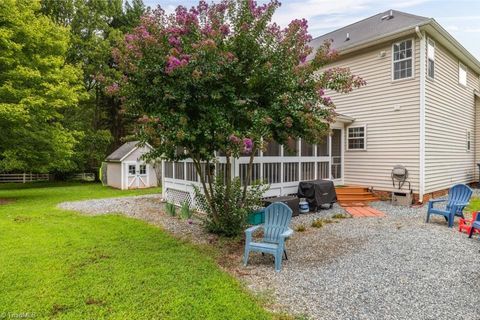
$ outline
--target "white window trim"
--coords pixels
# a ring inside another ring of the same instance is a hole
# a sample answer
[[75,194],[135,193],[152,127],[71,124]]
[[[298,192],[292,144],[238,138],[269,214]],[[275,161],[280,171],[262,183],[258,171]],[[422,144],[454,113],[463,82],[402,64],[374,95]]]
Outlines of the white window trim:
[[[466,66],[459,61],[458,72],[458,81],[459,85],[464,86],[462,87],[467,87],[468,83],[468,70]],[[465,75],[466,73],[465,80],[465,84],[461,83],[460,80],[460,69],[461,69],[465,70]]]
[[[426,69],[427,77],[429,80],[433,80],[435,79],[436,69],[436,57],[435,59],[436,51],[437,51],[436,44],[434,40],[430,38],[428,38],[427,41],[427,57],[426,55],[427,61],[427,65]],[[428,66],[429,68],[429,63],[428,63],[430,59],[428,55],[428,45],[430,44],[433,46],[434,50],[434,55],[433,59],[434,67],[434,75],[432,78],[429,74],[429,71]]]
[[472,131],[470,129],[466,129],[466,150],[467,152],[471,152],[472,150]]
[[[367,149],[367,125],[359,125],[357,126],[351,126],[347,127],[346,134],[346,150],[349,151],[366,151]],[[355,128],[364,128],[364,135],[363,139],[364,141],[364,148],[362,149],[354,148],[356,149],[350,149],[349,144],[349,140],[352,139],[360,139],[358,138],[350,138],[349,135],[349,130]]]
[[[391,48],[391,81],[394,82],[401,81],[410,80],[415,78],[415,39],[413,38],[408,38],[410,39],[406,39],[392,43]],[[411,56],[412,62],[412,75],[409,77],[397,79],[394,79],[394,66],[395,62],[402,61],[404,60],[400,60],[396,61],[394,59],[394,45],[403,42],[408,41],[412,41],[412,58]]]

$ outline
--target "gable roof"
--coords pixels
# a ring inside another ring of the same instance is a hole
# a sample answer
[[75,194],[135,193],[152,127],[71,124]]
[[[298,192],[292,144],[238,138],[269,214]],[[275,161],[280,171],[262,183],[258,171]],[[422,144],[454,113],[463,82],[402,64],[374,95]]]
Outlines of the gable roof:
[[134,150],[138,147],[139,141],[131,141],[125,143],[117,149],[106,158],[107,161],[121,161]]
[[[314,48],[314,52],[306,59],[309,60],[313,58],[317,48],[322,45],[325,40],[333,39],[332,48],[338,51],[341,55],[372,46],[387,41],[394,41],[400,37],[413,34],[422,35],[423,31],[432,36],[462,61],[480,75],[480,61],[467,50],[439,24],[434,19],[415,15],[395,10],[388,10],[344,27],[313,39],[309,44]],[[349,40],[346,40],[348,32]]]
[[[388,11],[380,13],[331,32],[313,39],[310,45],[316,48],[323,44],[324,40],[333,40],[332,44],[332,48],[339,51],[348,47],[352,47],[360,43],[396,32],[406,28],[413,28],[416,26],[429,22],[430,18],[414,15],[394,10],[388,10]],[[349,40],[347,40],[347,35],[349,36]]]

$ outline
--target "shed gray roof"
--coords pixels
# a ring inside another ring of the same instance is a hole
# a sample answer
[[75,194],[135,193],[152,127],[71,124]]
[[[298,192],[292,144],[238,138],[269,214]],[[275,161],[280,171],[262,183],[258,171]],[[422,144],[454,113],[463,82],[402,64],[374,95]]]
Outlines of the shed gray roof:
[[[404,29],[426,23],[432,19],[425,17],[410,14],[395,10],[388,10],[344,27],[313,39],[309,45],[316,49],[326,40],[333,39],[332,48],[339,51],[347,47],[352,47],[358,44],[381,37],[385,35],[391,34]],[[349,37],[347,41],[347,33]],[[312,54],[309,58],[313,58]]]
[[106,158],[107,161],[119,161],[122,159],[136,147],[139,142],[140,141],[131,141],[125,143],[117,149]]

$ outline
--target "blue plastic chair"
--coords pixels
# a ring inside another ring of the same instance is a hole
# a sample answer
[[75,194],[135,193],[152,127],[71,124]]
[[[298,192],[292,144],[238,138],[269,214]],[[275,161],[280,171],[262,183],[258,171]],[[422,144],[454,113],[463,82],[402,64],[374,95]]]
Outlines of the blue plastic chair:
[[[454,217],[458,216],[463,218],[463,209],[468,205],[470,198],[472,194],[472,190],[467,186],[463,184],[458,184],[449,189],[448,198],[449,199],[430,200],[428,206],[427,216],[426,221],[428,224],[431,214],[435,214],[444,216],[448,223],[448,227],[453,227],[454,221]],[[448,200],[445,210],[434,208],[434,203],[447,202]]]
[[[270,205],[265,209],[265,223],[262,225],[253,226],[245,230],[246,238],[244,258],[244,265],[246,266],[248,262],[250,252],[252,251],[270,254],[273,254],[275,258],[275,269],[278,273],[281,269],[281,265],[284,252],[287,259],[285,247],[285,240],[293,234],[293,230],[288,227],[290,223],[292,215],[292,211],[288,206],[283,203],[278,202]],[[263,242],[255,242],[251,240],[254,232],[261,228],[263,228],[264,232]]]
[[480,214],[477,214],[476,219],[477,220],[473,222],[472,225],[471,230],[470,228],[469,238],[472,238],[473,234],[475,229],[480,230]]

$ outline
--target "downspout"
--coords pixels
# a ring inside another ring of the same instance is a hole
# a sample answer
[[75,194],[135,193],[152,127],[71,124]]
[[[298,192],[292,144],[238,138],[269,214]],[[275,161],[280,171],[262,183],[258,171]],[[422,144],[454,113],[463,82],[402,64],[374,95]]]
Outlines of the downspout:
[[419,59],[420,67],[420,128],[419,161],[419,202],[423,204],[423,199],[425,192],[425,111],[426,105],[425,107],[426,67],[426,39],[425,34],[421,32],[419,26],[415,27],[415,31],[418,36],[420,40],[420,61]]

